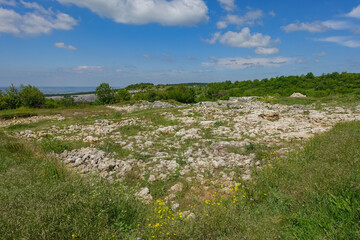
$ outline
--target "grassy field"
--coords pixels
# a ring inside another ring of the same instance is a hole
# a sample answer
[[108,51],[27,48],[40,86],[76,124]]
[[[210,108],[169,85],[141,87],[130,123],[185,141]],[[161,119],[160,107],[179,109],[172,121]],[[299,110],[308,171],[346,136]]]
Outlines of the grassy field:
[[[226,193],[210,193],[206,199],[193,199],[187,209],[195,214],[195,218],[187,216],[186,212],[173,212],[160,200],[146,204],[136,199],[133,190],[125,187],[118,183],[111,185],[95,177],[83,178],[65,168],[49,156],[45,150],[54,146],[35,146],[29,142],[21,142],[0,131],[0,232],[3,239],[360,239],[360,122],[353,122],[338,125],[330,131],[309,140],[305,145],[303,150],[290,154],[286,159],[280,160],[276,155],[269,153],[265,156],[268,166],[260,170],[254,169],[254,180],[231,189]],[[125,129],[130,134],[137,129]],[[153,188],[154,192],[162,190]]]

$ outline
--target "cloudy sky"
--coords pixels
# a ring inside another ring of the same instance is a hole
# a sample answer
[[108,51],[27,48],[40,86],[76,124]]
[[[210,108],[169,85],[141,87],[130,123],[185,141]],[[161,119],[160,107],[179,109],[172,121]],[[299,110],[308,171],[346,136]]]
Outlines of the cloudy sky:
[[340,1],[336,0],[294,0],[290,1],[278,0],[88,0],[0,0],[0,86],[23,83],[39,86],[96,86],[102,82],[107,82],[114,86],[123,86],[139,82],[168,83],[191,82],[214,82],[214,81],[259,79],[284,75],[295,75],[310,72],[319,74],[337,71],[360,72],[360,2],[353,0]]

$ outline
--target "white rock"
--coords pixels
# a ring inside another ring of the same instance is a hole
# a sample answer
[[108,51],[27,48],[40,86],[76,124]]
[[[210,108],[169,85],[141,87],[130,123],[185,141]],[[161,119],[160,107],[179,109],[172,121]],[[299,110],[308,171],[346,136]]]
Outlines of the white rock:
[[169,191],[174,192],[172,193],[182,192],[183,190],[183,185],[182,183],[179,183],[175,184],[175,185],[171,187]]

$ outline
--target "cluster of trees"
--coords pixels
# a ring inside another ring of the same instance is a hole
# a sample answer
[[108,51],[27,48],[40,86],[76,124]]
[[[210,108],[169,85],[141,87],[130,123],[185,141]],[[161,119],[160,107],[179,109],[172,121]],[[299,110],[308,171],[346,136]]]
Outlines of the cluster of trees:
[[254,96],[267,96],[272,95],[289,96],[296,91],[311,97],[322,97],[339,94],[360,94],[360,73],[340,73],[335,72],[328,74],[324,74],[320,76],[314,76],[313,72],[305,75],[297,76],[282,76],[274,78],[258,80],[238,81],[234,82],[228,81],[217,83],[211,83],[204,87],[203,87],[197,100],[208,100],[225,99],[229,97]]
[[45,95],[37,88],[33,86],[29,85],[25,86],[21,85],[19,90],[12,85],[11,85],[7,91],[3,92],[0,89],[0,110],[7,109],[14,109],[22,106],[27,107],[42,107],[45,103]]
[[[194,88],[183,85],[170,86],[166,88],[162,88],[159,90],[153,89],[154,85],[145,83],[141,84],[137,84],[131,85],[130,89],[134,90],[142,90],[149,89],[146,91],[142,91],[138,92],[133,95],[128,91],[129,87],[125,89],[120,89],[116,90],[111,88],[108,83],[101,83],[96,89],[97,101],[101,104],[109,104],[132,100],[136,101],[140,100],[144,100],[152,102],[158,100],[173,100],[184,103],[191,103],[195,102],[196,97],[196,93]],[[135,86],[139,86],[141,89],[136,89]]]
[[[339,94],[352,94],[360,96],[360,73],[335,73],[325,74],[315,77],[313,73],[299,76],[283,76],[267,79],[257,80],[239,81],[233,82],[229,81],[206,84],[198,84],[196,83],[176,85],[155,85],[151,83],[142,83],[130,85],[124,89],[113,89],[106,83],[100,84],[96,89],[96,94],[99,99],[94,104],[111,104],[120,102],[144,100],[152,102],[158,100],[174,100],[183,103],[192,103],[202,101],[210,101],[232,97],[251,96],[289,96],[296,91],[311,97],[322,97]],[[23,85],[18,89],[11,85],[7,91],[3,92],[0,89],[0,110],[17,108],[21,106],[34,108],[39,107],[53,108],[60,107],[68,107],[78,105],[72,97],[66,97],[60,100],[46,99],[43,93],[35,87],[30,85],[25,86]],[[128,91],[132,90],[141,90],[133,94]]]

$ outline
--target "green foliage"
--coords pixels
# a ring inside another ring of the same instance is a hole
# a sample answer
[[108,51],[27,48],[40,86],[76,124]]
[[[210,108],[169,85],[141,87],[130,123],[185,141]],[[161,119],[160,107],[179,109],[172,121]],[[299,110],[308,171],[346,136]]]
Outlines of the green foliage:
[[6,109],[7,108],[7,104],[5,100],[4,95],[1,89],[0,92],[0,110]]
[[133,84],[126,87],[127,90],[141,90],[150,89],[154,87],[154,84],[150,83],[139,83],[137,84]]
[[309,97],[325,97],[330,95],[343,94],[358,94],[360,87],[360,74],[356,73],[347,73],[345,72],[340,74],[336,72],[329,74],[325,74],[316,77],[311,73],[299,76],[284,76],[268,79],[249,81],[237,81],[233,83],[229,81],[217,83],[211,83],[204,87],[203,87],[201,92],[198,96],[198,101],[223,99],[227,97],[256,96],[267,96],[271,95],[288,96],[295,92],[299,92],[308,96]]
[[45,108],[49,109],[53,109],[58,107],[59,106],[58,101],[53,100],[55,99],[47,98],[49,99],[45,99],[45,105],[44,103]]
[[5,109],[14,109],[20,107],[21,103],[19,93],[17,89],[16,89],[14,85],[11,85],[4,95],[3,97],[3,101],[5,101],[6,105]]
[[76,104],[75,99],[72,97],[67,96],[65,97],[60,99],[59,101],[59,105],[66,107],[75,106]]
[[196,95],[194,89],[190,87],[188,87],[184,85],[177,85],[179,86],[172,87],[169,89],[168,90],[168,97],[169,99],[173,99],[179,102],[184,103],[194,103],[195,101]]
[[116,102],[129,101],[131,99],[131,95],[127,89],[120,89],[116,92],[115,96],[116,100]]
[[37,88],[33,86],[29,85],[26,86],[22,85],[20,86],[21,90],[19,92],[20,101],[22,106],[28,107],[32,107],[34,108],[42,106],[45,102],[45,97],[43,93]]
[[98,101],[102,104],[110,104],[115,102],[115,98],[113,89],[108,85],[110,84],[105,83],[101,83],[96,89],[96,95],[98,99]]

